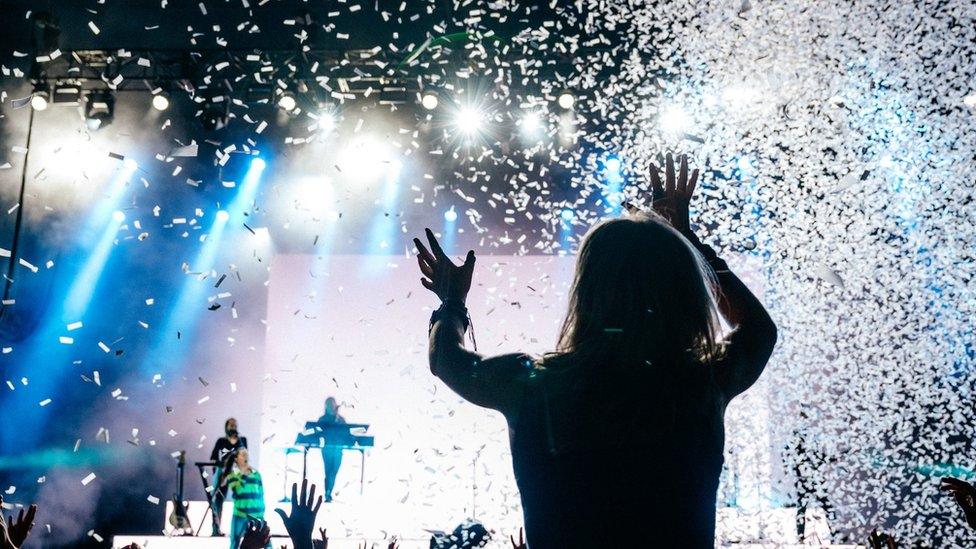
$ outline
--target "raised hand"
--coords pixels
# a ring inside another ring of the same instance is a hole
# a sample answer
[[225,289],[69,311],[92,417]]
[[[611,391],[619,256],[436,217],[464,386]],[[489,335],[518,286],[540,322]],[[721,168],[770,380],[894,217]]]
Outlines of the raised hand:
[[37,508],[35,504],[31,504],[26,511],[22,507],[19,512],[16,521],[13,516],[8,516],[7,523],[7,534],[11,542],[17,547],[21,547],[28,536],[34,525],[34,520]]
[[241,539],[239,549],[262,549],[266,547],[270,541],[271,533],[268,525],[264,520],[252,519],[248,520],[244,534]]
[[969,483],[960,479],[952,477],[946,477],[941,480],[940,490],[950,493],[957,503],[962,509],[968,524],[972,528],[976,528],[976,487]]
[[328,543],[327,530],[324,528],[319,528],[321,539],[317,540],[313,539],[312,543],[313,549],[328,549]]
[[690,233],[689,205],[697,184],[699,173],[697,169],[693,170],[689,178],[687,157],[683,154],[679,159],[679,169],[676,175],[673,155],[669,152],[666,156],[665,169],[665,179],[662,185],[658,167],[652,162],[649,167],[650,176],[652,185],[652,210],[661,216],[675,229],[684,234]]
[[464,302],[471,286],[475,259],[475,255],[473,251],[468,252],[464,262],[461,266],[456,266],[443,251],[432,231],[428,227],[425,231],[430,247],[430,251],[418,238],[414,238],[414,243],[418,251],[417,259],[423,277],[421,281],[424,287],[433,292],[443,301],[454,300]]
[[[316,501],[315,494],[316,487],[313,483],[309,491],[307,479],[303,479],[299,498],[297,491],[297,483],[293,484],[291,501],[293,502],[291,515],[289,517],[280,507],[274,510],[280,516],[296,549],[312,549],[312,533],[317,513],[322,503],[321,494]],[[315,501],[314,508],[311,504]]]
[[512,542],[513,549],[527,549],[527,545],[524,540],[524,532],[523,528],[520,528],[520,536],[517,543],[514,536],[510,536],[511,544]]
[[897,549],[897,543],[894,537],[887,534],[881,533],[874,529],[869,536],[868,540],[868,544],[871,549]]
[[399,547],[398,543],[395,537],[393,539],[392,537],[387,549],[398,549]]

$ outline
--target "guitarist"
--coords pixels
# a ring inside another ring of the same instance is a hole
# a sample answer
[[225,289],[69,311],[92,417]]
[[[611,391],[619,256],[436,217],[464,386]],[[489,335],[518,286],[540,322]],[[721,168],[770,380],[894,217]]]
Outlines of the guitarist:
[[222,536],[220,529],[220,517],[222,506],[227,494],[227,485],[222,482],[222,477],[229,472],[234,463],[237,451],[242,448],[247,448],[247,438],[239,435],[237,420],[229,417],[225,422],[225,436],[218,439],[211,453],[210,460],[217,463],[216,471],[214,477],[214,486],[211,494],[212,500],[212,510],[213,536]]

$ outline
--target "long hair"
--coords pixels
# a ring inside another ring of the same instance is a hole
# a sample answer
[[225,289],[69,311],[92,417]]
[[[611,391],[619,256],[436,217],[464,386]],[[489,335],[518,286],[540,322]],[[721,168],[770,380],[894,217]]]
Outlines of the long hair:
[[583,363],[603,362],[625,367],[689,359],[702,364],[718,359],[723,351],[721,314],[717,306],[718,287],[714,274],[691,244],[661,218],[652,213],[604,221],[590,231],[579,250],[567,315],[562,325],[556,351],[556,356],[571,356]]

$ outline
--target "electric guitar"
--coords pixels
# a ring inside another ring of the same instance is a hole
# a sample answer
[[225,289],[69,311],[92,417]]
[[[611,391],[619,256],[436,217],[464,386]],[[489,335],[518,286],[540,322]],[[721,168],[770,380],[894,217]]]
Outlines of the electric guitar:
[[184,503],[184,479],[185,457],[185,450],[180,451],[177,463],[177,492],[172,499],[174,505],[173,510],[168,519],[170,525],[174,527],[175,530],[174,535],[188,535],[192,534],[192,526],[188,514],[188,504]]

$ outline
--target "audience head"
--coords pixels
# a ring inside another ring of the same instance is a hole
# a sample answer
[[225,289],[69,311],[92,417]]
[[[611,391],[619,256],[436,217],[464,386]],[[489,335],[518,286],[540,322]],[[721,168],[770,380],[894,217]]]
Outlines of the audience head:
[[225,422],[225,434],[229,437],[238,435],[238,430],[237,419],[233,418],[228,418]]
[[715,296],[717,290],[713,275],[691,244],[656,214],[640,214],[602,222],[588,233],[579,251],[569,302],[569,309],[560,333],[558,352],[576,355],[583,359],[590,356],[624,365],[632,365],[685,356],[704,362],[720,354],[721,322]]
[[247,448],[241,448],[237,450],[235,458],[235,462],[238,468],[243,469],[247,467],[248,463],[249,453]]

